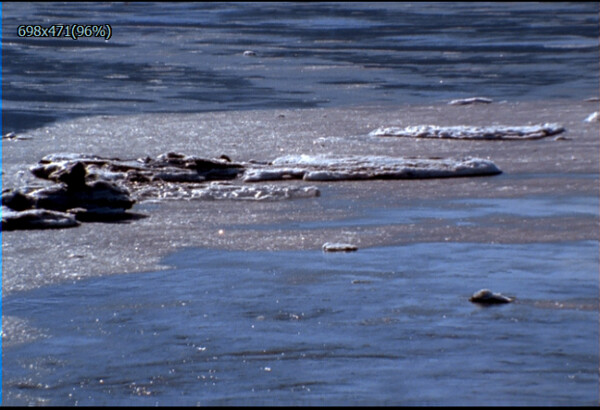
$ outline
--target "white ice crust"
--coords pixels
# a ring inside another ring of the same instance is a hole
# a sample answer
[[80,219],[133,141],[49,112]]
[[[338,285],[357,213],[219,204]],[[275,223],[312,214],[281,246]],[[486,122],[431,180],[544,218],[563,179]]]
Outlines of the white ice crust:
[[475,126],[444,126],[428,125],[408,126],[403,128],[397,127],[381,127],[369,133],[369,136],[382,137],[397,137],[430,138],[465,139],[486,140],[521,140],[538,139],[562,133],[565,129],[558,124],[552,123],[545,123],[545,124],[518,126],[487,126],[483,127]]
[[493,175],[501,173],[497,166],[489,160],[477,158],[465,158],[461,159],[445,158],[413,158],[378,156],[350,156],[340,157],[325,155],[303,155],[284,156],[275,159],[270,167],[247,169],[242,179],[246,182],[289,179],[293,178],[314,181],[356,180],[363,179],[397,179],[430,178],[488,175]]

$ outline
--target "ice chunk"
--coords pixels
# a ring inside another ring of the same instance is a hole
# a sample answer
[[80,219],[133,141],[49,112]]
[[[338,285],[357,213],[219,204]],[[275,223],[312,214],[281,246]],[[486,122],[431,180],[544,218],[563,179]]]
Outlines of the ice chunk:
[[353,156],[339,157],[324,155],[289,155],[274,159],[271,167],[248,169],[244,175],[243,180],[247,182],[293,178],[316,181],[352,180],[363,179],[400,179],[454,177],[465,176],[494,175],[501,173],[494,163],[488,160],[476,158],[453,159],[449,158],[413,158],[378,156]]
[[591,114],[584,120],[587,122],[596,122],[600,121],[599,113],[597,112],[595,112]]
[[21,211],[15,211],[3,206],[2,209],[2,231],[26,229],[54,229],[74,227],[80,224],[73,215],[66,213],[43,209],[32,209]]
[[560,125],[552,123],[547,123],[543,124],[522,126],[488,126],[484,127],[472,126],[450,126],[446,127],[431,125],[408,126],[404,128],[396,127],[381,127],[371,132],[368,136],[395,137],[430,138],[465,139],[486,140],[521,140],[538,139],[562,133],[566,130]]
[[218,184],[216,183],[204,188],[192,190],[192,198],[205,199],[214,199],[219,200],[223,199],[240,200],[261,201],[318,197],[320,193],[319,189],[314,186],[301,187],[291,186],[267,185],[246,185],[242,186],[238,185]]
[[482,97],[472,97],[470,98],[458,99],[450,101],[448,104],[451,105],[467,105],[480,103],[487,104],[492,103],[493,100],[488,98]]

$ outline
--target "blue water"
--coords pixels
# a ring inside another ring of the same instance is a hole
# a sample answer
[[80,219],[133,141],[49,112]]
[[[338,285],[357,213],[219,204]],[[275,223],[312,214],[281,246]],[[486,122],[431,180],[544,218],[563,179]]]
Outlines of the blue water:
[[[596,405],[598,401],[598,244],[594,241],[518,244],[429,243],[361,249],[354,253],[329,254],[318,251],[239,252],[201,249],[182,250],[163,260],[175,269],[157,272],[111,276],[33,290],[7,297],[4,303],[5,314],[30,317],[30,325],[40,329],[46,336],[34,343],[12,347],[4,362],[11,371],[5,382],[5,404],[86,405]],[[513,304],[484,308],[468,302],[469,295],[484,286],[517,298]]]
[[[388,204],[384,207],[385,200],[377,197],[373,202],[366,200],[353,202],[352,214],[337,219],[310,221],[283,221],[277,224],[278,229],[302,230],[313,229],[325,229],[339,227],[346,227],[350,229],[354,227],[383,226],[391,224],[405,224],[418,223],[433,219],[442,220],[449,226],[488,226],[499,223],[488,219],[496,217],[539,218],[555,218],[581,216],[597,217],[600,203],[598,196],[587,195],[583,196],[566,195],[562,196],[552,196],[533,195],[517,198],[499,198],[483,199],[479,198],[440,200],[407,199],[401,204]],[[273,229],[273,224],[253,224],[251,229],[263,229],[267,231]],[[248,227],[248,225],[232,225],[233,229]],[[331,205],[337,205],[335,201]]]
[[[167,271],[116,275],[13,293],[2,301],[2,315],[24,319],[42,338],[3,349],[3,398],[6,405],[592,405],[598,404],[598,241],[516,244],[425,243],[364,249],[348,254],[325,254],[320,251],[252,252],[188,249],[169,256],[164,262],[174,267]],[[2,132],[20,132],[80,116],[354,106],[399,106],[407,104],[442,104],[454,98],[477,96],[514,101],[560,99],[577,101],[599,95],[599,3],[130,3],[2,3]],[[411,223],[436,216],[452,225],[483,224],[490,214],[525,218],[598,215],[598,197],[580,196],[450,200],[440,203],[408,200],[394,207],[356,201],[356,215],[324,223],[300,222],[277,227],[295,229]],[[19,38],[16,31],[20,24],[111,24],[112,39]],[[483,286],[518,298],[513,304],[485,309],[469,303],[468,296]],[[270,230],[274,226],[245,226]]]
[[[285,3],[8,3],[3,3],[3,120],[5,132],[26,130],[60,119],[85,115],[160,112],[189,112],[257,109],[429,103],[480,95],[500,100],[583,99],[599,95],[598,2],[562,3]],[[17,26],[24,24],[111,24],[113,36],[108,40],[97,38],[30,38],[17,36]],[[242,55],[245,49],[256,52],[255,58]]]

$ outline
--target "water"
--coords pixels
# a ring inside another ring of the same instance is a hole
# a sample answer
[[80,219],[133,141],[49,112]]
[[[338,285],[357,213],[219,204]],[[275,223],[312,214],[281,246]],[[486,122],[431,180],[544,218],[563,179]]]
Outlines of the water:
[[[442,202],[438,200],[408,200],[400,206],[384,206],[381,199],[377,204],[370,201],[362,201],[353,206],[353,215],[337,219],[312,221],[284,221],[278,224],[278,229],[302,230],[313,229],[325,229],[335,227],[351,227],[385,226],[391,224],[418,224],[432,218],[442,220],[447,224],[457,226],[477,226],[493,224],[489,219],[496,217],[538,218],[551,217],[587,216],[593,217],[598,215],[599,201],[597,196],[551,196],[529,196],[517,198],[469,199],[453,199]],[[256,223],[252,228],[268,230],[273,229],[271,224],[260,225]],[[233,228],[240,228],[234,224]]]
[[[28,130],[59,119],[85,115],[161,112],[187,112],[430,103],[480,95],[498,100],[583,99],[598,95],[598,3],[428,3],[313,3],[307,4],[199,3],[7,3],[3,4],[3,132]],[[110,24],[113,32],[111,39],[19,38],[16,31],[20,24]],[[255,58],[242,55],[245,49],[257,52]]]
[[[464,243],[406,240],[406,245],[362,247],[356,253],[326,254],[317,249],[292,251],[229,251],[201,248],[181,249],[162,260],[172,268],[164,271],[112,275],[70,282],[79,273],[71,266],[92,262],[76,253],[104,242],[108,250],[121,244],[104,225],[83,233],[55,232],[47,248],[76,258],[60,261],[62,271],[47,272],[45,262],[31,271],[32,276],[62,275],[62,283],[13,292],[3,298],[3,319],[17,320],[3,346],[3,405],[594,405],[598,404],[598,240],[543,242],[523,234],[523,242],[498,244],[496,236],[482,234]],[[32,140],[8,142],[11,155],[39,148],[47,126],[59,121],[58,133],[48,136],[48,150],[74,130],[82,133],[75,146],[98,150],[98,135],[126,136],[132,146],[154,143],[164,122],[175,128],[177,119],[157,118],[158,126],[138,125],[133,116],[122,122],[91,118],[89,128],[66,122],[76,117],[165,113],[227,112],[218,131],[190,127],[191,119],[163,139],[173,146],[184,132],[197,139],[189,147],[203,147],[200,135],[227,133],[239,110],[358,107],[396,107],[418,104],[445,106],[452,99],[476,96],[512,101],[581,100],[599,95],[598,3],[576,3],[265,3],[2,3],[2,131],[33,134]],[[564,140],[549,161],[558,166],[524,175],[509,170],[484,189],[525,188],[551,179],[586,188],[576,191],[515,195],[417,200],[410,195],[426,184],[397,185],[407,198],[384,194],[387,188],[325,187],[317,203],[336,217],[289,218],[280,224],[225,224],[225,228],[288,238],[321,230],[345,229],[358,239],[372,227],[417,225],[408,235],[421,238],[445,224],[451,229],[490,227],[513,232],[517,224],[553,234],[562,219],[598,225],[597,169],[561,173],[571,143]],[[18,38],[19,24],[111,24],[112,39]],[[472,292],[485,287],[518,299],[510,305],[482,308],[467,301]],[[3,236],[30,235],[17,241],[25,253],[43,252],[44,233],[14,232]],[[197,233],[187,225],[180,238],[152,244],[170,249]],[[479,150],[509,156],[512,146],[497,144]],[[299,127],[283,132],[288,139],[315,131]],[[255,127],[273,125],[267,114],[250,123]],[[247,212],[270,213],[271,209],[241,204]],[[221,205],[224,214],[236,212],[234,204]],[[7,256],[11,262],[26,257],[13,251]],[[264,150],[256,157],[269,160],[275,153]],[[533,141],[520,152],[538,152]],[[265,138],[276,138],[273,131],[260,128]],[[326,110],[318,113],[318,122],[328,121]],[[216,148],[228,153],[235,143]],[[142,205],[151,214],[157,205]]]
[[[3,303],[6,315],[27,315],[44,335],[35,343],[14,347],[4,360],[11,373],[5,385],[5,404],[132,405],[416,405],[592,405],[598,402],[598,327],[589,325],[597,322],[598,280],[597,241],[500,245],[465,243],[429,243],[364,249],[352,254],[327,254],[320,251],[256,252],[229,252],[201,249],[182,250],[164,260],[176,269],[152,273],[122,275],[48,287],[8,297]],[[483,308],[467,301],[472,292],[486,285],[506,295],[517,295],[516,303]]]

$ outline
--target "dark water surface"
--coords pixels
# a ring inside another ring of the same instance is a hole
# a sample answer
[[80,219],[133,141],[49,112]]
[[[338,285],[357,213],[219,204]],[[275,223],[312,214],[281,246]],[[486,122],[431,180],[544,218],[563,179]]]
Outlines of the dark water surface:
[[[267,3],[6,3],[2,4],[3,118],[4,132],[28,130],[58,119],[99,114],[130,114],[154,112],[190,112],[231,110],[429,103],[476,95],[509,100],[582,99],[598,95],[598,3],[315,3],[293,4]],[[30,38],[17,36],[18,25],[37,24],[46,27],[56,24],[111,24],[112,38]],[[243,56],[244,50],[253,50],[257,56]]]
[[[5,314],[31,317],[30,324],[45,334],[37,342],[14,347],[4,360],[11,373],[5,380],[4,404],[97,405],[381,405],[593,405],[598,403],[598,265],[596,240],[547,244],[516,244],[428,243],[366,249],[350,254],[328,254],[318,251],[244,252],[190,249],[171,255],[164,261],[177,269],[152,273],[120,275],[43,288],[8,297],[4,302]],[[483,308],[467,301],[473,290],[488,286],[518,298],[513,304]]]

